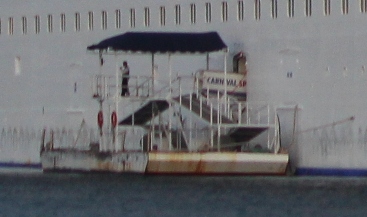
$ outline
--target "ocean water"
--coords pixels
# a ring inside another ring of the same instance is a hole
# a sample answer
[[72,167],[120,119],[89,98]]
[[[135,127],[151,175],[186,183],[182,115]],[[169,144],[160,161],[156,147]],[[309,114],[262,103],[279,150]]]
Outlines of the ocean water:
[[83,217],[98,216],[167,216],[184,217],[197,216],[204,217],[221,216],[225,217],[238,216],[333,216],[367,216],[367,178],[299,177],[239,177],[167,176],[152,176],[104,174],[38,174],[0,174],[0,216],[8,217],[17,216],[58,216],[62,217],[73,216]]

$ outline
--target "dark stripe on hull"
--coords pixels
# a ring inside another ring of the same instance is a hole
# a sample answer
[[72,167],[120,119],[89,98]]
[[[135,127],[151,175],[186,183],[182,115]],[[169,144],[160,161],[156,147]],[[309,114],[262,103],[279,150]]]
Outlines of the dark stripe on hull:
[[199,173],[167,172],[166,173],[160,172],[156,173],[152,172],[138,173],[140,172],[125,172],[103,171],[93,170],[71,169],[58,169],[54,168],[56,169],[44,169],[43,172],[46,173],[73,173],[88,174],[92,173],[101,174],[135,174],[139,175],[156,176],[284,176],[287,174],[283,173]]
[[172,176],[170,175],[177,176],[286,176],[286,173],[179,173],[177,172],[167,173],[160,172],[156,173],[152,172],[148,172],[144,174],[146,175],[150,175],[154,176],[155,175],[160,176],[158,175],[167,176]]
[[351,169],[330,168],[300,168],[296,169],[295,175],[304,176],[367,176],[367,169],[355,169],[349,168]]
[[23,168],[27,169],[25,168],[34,169],[42,169],[42,167],[41,163],[24,163],[8,162],[0,162],[0,168]]

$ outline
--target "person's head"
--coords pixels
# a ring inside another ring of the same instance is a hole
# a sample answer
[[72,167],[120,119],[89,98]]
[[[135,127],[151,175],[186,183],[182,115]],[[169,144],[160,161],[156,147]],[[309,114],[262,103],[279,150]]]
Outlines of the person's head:
[[127,65],[127,61],[124,61],[123,64],[124,67],[128,66]]

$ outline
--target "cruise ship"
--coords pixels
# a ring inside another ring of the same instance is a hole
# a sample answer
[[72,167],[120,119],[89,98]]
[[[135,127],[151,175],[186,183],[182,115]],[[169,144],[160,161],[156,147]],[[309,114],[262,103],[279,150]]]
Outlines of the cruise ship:
[[[273,124],[279,132],[279,147],[289,152],[289,167],[296,175],[345,175],[362,176],[367,175],[367,123],[365,95],[367,78],[366,66],[367,0],[278,0],[176,1],[160,0],[132,1],[116,0],[100,1],[36,0],[30,1],[4,0],[0,6],[1,85],[0,130],[0,166],[5,170],[14,170],[18,168],[41,169],[40,153],[48,141],[58,141],[59,147],[89,143],[99,139],[101,120],[96,118],[101,108],[92,95],[96,92],[96,74],[113,77],[124,61],[128,61],[131,76],[154,76],[152,84],[156,90],[164,87],[173,77],[196,76],[208,72],[226,72],[244,75],[245,97],[241,98],[247,103],[262,103],[275,111],[275,115],[267,115],[278,124]],[[222,53],[172,56],[160,55],[151,56],[135,52],[108,55],[102,58],[86,48],[105,39],[130,32],[149,33],[155,32],[188,33],[217,32],[226,45],[226,52]],[[258,148],[269,147],[269,132],[240,145],[241,150]],[[206,80],[207,85],[226,86],[228,82],[217,80]],[[111,111],[112,105],[107,103],[104,109]],[[123,106],[117,117],[124,117]]]

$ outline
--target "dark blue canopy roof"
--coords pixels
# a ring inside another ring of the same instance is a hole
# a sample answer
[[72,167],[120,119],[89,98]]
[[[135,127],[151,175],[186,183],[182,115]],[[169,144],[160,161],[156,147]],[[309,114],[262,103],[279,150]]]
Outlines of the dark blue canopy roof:
[[110,50],[115,51],[138,52],[161,53],[188,53],[202,52],[200,53],[218,51],[224,49],[227,47],[219,36],[217,32],[193,33],[160,32],[127,32],[127,33],[108,38],[96,44],[87,47],[88,50]]

